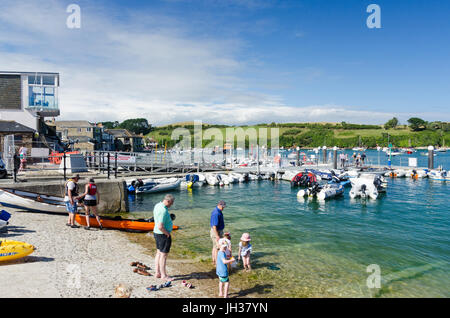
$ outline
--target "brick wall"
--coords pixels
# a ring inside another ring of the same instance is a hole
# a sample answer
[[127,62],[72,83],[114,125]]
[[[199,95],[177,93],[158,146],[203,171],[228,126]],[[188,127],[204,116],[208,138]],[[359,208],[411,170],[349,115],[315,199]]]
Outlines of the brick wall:
[[0,75],[0,109],[16,109],[21,110],[21,80],[20,75]]

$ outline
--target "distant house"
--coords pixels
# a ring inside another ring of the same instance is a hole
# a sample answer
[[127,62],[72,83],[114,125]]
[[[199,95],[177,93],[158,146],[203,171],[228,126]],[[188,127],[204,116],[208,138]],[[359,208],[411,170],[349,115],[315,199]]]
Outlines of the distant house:
[[95,124],[82,120],[75,120],[73,121],[47,121],[47,125],[54,127],[58,136],[62,141],[71,145],[71,150],[93,151],[98,150],[102,150],[102,145],[103,129]]
[[14,121],[8,121],[0,120],[0,152],[3,152],[4,146],[4,137],[8,135],[14,135],[14,144],[16,148],[22,147],[22,146],[27,148],[29,153],[33,145],[33,139],[35,135],[35,130]]
[[131,152],[137,152],[142,151],[144,147],[143,142],[143,135],[138,135],[130,133],[127,129],[108,129],[104,132],[110,133],[114,138],[114,148],[116,151]]

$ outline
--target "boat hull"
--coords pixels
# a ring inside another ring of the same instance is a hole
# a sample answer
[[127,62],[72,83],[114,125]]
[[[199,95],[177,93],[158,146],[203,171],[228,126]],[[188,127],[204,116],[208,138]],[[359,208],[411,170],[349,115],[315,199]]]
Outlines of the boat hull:
[[[102,227],[123,230],[130,230],[141,231],[146,232],[154,230],[154,222],[142,221],[138,220],[122,219],[115,219],[102,217],[101,219]],[[75,217],[76,222],[83,226],[87,226],[86,217],[83,215],[77,214]],[[95,217],[90,216],[89,221],[91,227],[100,227]],[[172,229],[176,230],[180,227],[174,225]]]
[[24,242],[5,240],[0,241],[0,262],[5,261],[9,261],[21,258],[26,256],[32,253],[36,248],[32,245]]
[[66,213],[66,207],[63,198],[45,195],[43,194],[29,192],[25,191],[10,189],[0,189],[0,204],[7,207],[34,212],[59,213]]

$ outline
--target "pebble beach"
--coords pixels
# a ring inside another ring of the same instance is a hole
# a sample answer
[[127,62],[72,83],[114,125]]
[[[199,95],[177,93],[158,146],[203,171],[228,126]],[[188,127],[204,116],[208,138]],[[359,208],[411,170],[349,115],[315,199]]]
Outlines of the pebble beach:
[[[126,233],[113,230],[86,230],[82,227],[78,228],[72,228],[65,226],[68,216],[36,213],[19,212],[12,209],[8,209],[12,215],[7,232],[0,233],[0,239],[6,239],[26,242],[35,245],[36,249],[31,255],[17,260],[0,263],[0,274],[2,281],[0,297],[73,298],[105,298],[116,297],[115,292],[116,287],[122,284],[129,289],[131,298],[153,298],[162,297],[167,298],[214,297],[217,282],[211,278],[208,282],[201,283],[185,270],[191,267],[183,261],[171,259],[170,253],[167,266],[169,275],[174,278],[172,286],[155,291],[147,291],[146,287],[153,285],[161,285],[163,281],[154,277],[154,255],[140,245],[129,240]],[[138,261],[149,266],[152,276],[144,276],[133,272],[134,267],[129,264],[134,261]],[[196,288],[189,289],[181,284],[184,279],[188,279]],[[152,235],[139,233],[133,235]]]

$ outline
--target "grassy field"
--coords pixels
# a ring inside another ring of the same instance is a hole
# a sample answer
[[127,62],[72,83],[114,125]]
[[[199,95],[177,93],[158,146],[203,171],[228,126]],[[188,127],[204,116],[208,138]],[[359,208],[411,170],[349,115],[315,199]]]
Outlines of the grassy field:
[[[207,132],[220,132],[226,141],[231,141],[230,134],[240,128],[249,136],[253,131],[262,135],[267,131],[267,139],[270,140],[271,136],[271,129],[278,128],[279,134],[279,145],[285,147],[297,146],[308,147],[326,146],[353,147],[360,144],[367,147],[386,146],[391,143],[398,147],[421,147],[431,145],[437,146],[450,145],[450,131],[434,130],[413,131],[407,126],[401,126],[395,129],[384,129],[381,125],[379,129],[375,126],[369,126],[363,129],[344,129],[339,125],[335,128],[335,124],[300,124],[291,124],[287,127],[283,124],[275,125],[266,125],[266,124],[246,126],[203,125],[203,135]],[[146,136],[153,138],[161,145],[167,144],[169,148],[176,143],[171,137],[175,128],[184,128],[189,131],[193,139],[200,134],[194,135],[194,128],[192,122],[185,122],[153,128],[155,129]],[[206,140],[203,145],[208,144],[212,141]]]

